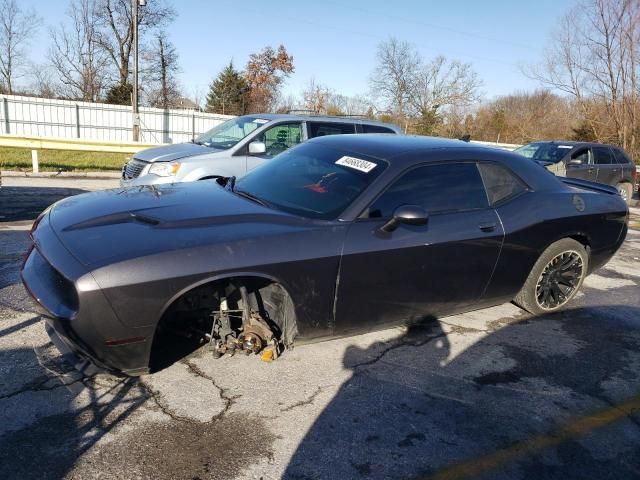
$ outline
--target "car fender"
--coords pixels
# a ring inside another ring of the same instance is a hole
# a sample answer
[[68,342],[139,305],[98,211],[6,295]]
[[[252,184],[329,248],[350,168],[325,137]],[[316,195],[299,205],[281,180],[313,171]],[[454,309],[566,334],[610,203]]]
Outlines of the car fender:
[[162,317],[168,308],[179,298],[186,293],[205,284],[228,279],[243,277],[248,277],[261,278],[281,285],[294,300],[294,298],[291,294],[291,290],[285,281],[263,272],[247,271],[240,271],[236,272],[227,272],[220,274],[210,276],[206,276],[184,287],[167,300],[159,313],[158,320]]

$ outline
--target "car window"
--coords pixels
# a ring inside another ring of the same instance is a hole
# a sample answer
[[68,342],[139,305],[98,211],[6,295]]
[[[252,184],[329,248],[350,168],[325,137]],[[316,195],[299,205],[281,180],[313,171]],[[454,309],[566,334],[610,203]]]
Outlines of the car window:
[[235,192],[247,192],[267,203],[274,208],[305,217],[327,220],[335,219],[382,173],[387,166],[386,161],[362,155],[357,155],[322,145],[303,143],[243,176],[235,183]]
[[582,149],[578,150],[571,155],[571,159],[574,160],[574,159],[581,160],[583,164],[592,164],[593,162],[593,158],[590,152],[591,152],[589,148],[585,148],[587,149]]
[[593,147],[594,155],[596,164],[609,164],[614,163],[613,156],[610,149],[607,147]]
[[426,166],[413,169],[405,174],[391,185],[367,210],[362,216],[372,218],[390,218],[398,207],[404,205],[420,205],[430,213],[435,213],[447,211],[458,211],[484,208],[488,206],[488,201],[481,176],[475,163],[461,163],[457,164],[443,164]]
[[228,149],[234,146],[241,140],[257,129],[269,122],[269,120],[254,116],[243,116],[234,118],[215,127],[194,139],[194,143],[217,149]]
[[340,123],[318,122],[307,122],[308,132],[309,138],[313,138],[321,136],[345,134],[351,134],[355,133],[355,124],[351,123]]
[[499,165],[491,163],[481,163],[478,165],[490,204],[494,205],[504,200],[514,197],[527,190],[526,185],[507,169]]
[[290,123],[286,124],[279,124],[263,132],[260,137],[260,141],[264,142],[266,147],[266,155],[274,156],[302,142],[302,127],[301,123]]
[[395,134],[396,132],[391,129],[390,128],[377,125],[366,124],[362,124],[362,129],[363,133],[388,133]]
[[632,163],[628,156],[620,149],[618,148],[612,148],[615,160],[615,163],[620,164],[625,164]]
[[514,150],[515,152],[528,158],[531,158],[538,161],[550,162],[555,163],[561,160],[574,148],[573,145],[539,142],[541,143],[533,143],[525,145]]

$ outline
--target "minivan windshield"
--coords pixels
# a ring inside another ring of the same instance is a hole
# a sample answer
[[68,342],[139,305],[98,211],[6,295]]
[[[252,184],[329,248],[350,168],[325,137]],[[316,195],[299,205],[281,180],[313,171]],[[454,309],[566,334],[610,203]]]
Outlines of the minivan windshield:
[[565,145],[557,143],[551,143],[537,142],[525,145],[514,150],[514,152],[537,161],[556,163],[566,156],[574,147],[573,145]]
[[320,145],[310,143],[297,146],[277,156],[269,162],[238,179],[233,192],[279,210],[314,219],[331,220],[336,218],[386,169],[387,163],[381,160],[358,154],[354,154]]
[[231,148],[255,130],[269,122],[269,120],[254,116],[243,116],[234,118],[223,123],[202,134],[193,141],[195,143],[213,148],[224,150]]

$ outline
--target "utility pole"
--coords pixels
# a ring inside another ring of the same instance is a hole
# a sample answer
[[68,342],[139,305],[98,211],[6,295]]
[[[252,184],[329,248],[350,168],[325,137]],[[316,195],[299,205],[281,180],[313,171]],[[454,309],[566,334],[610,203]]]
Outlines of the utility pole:
[[132,102],[133,118],[133,141],[139,142],[140,138],[140,126],[139,103],[138,92],[139,94],[138,75],[139,68],[138,63],[139,38],[138,33],[139,22],[138,21],[138,7],[146,5],[146,0],[132,0],[133,39],[133,53],[134,59],[133,82]]

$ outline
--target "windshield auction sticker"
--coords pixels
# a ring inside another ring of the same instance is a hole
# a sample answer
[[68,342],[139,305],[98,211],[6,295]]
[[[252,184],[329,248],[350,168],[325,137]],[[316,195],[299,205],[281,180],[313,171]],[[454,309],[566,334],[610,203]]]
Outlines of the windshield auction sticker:
[[369,172],[375,168],[377,164],[372,162],[348,156],[344,156],[335,162],[335,164],[355,169],[365,173]]

